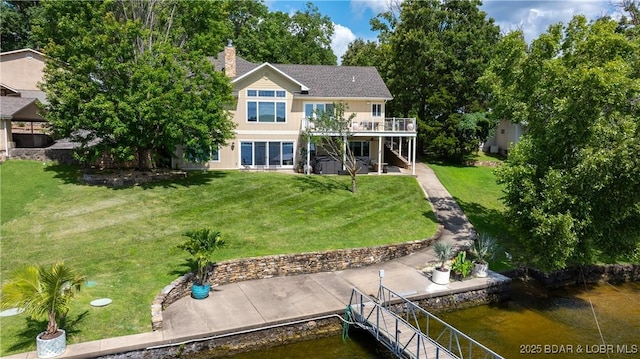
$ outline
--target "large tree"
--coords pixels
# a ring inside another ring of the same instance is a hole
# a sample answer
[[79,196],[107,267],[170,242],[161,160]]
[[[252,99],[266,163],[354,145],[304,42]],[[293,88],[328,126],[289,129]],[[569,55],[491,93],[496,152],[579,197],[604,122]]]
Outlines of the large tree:
[[40,21],[41,7],[38,0],[27,1],[23,0],[18,1],[14,0],[4,0],[0,2],[0,52],[16,50],[28,47],[37,48],[37,44],[32,41],[31,36],[31,25]]
[[118,162],[137,161],[138,168],[152,168],[159,153],[175,154],[178,146],[184,145],[185,158],[194,161],[204,161],[210,158],[211,153],[233,136],[233,126],[227,111],[231,102],[231,88],[229,80],[221,73],[216,71],[205,55],[222,50],[224,42],[219,30],[224,28],[218,14],[222,9],[222,2],[186,2],[167,0],[150,2],[111,1],[107,2],[43,2],[45,16],[48,22],[34,30],[39,38],[48,40],[45,52],[51,59],[46,65],[43,89],[47,95],[46,117],[56,137],[67,137],[81,144],[76,156],[82,161],[92,161],[107,152]]
[[304,11],[297,11],[291,15],[280,11],[269,12],[266,6],[258,2],[230,1],[228,5],[233,31],[233,38],[239,55],[252,62],[260,62],[302,64],[316,64],[335,65],[337,60],[330,46],[334,28],[333,23],[330,18],[320,13],[317,7],[308,2]]
[[384,66],[384,77],[394,97],[389,109],[397,116],[417,116],[419,120],[419,136],[422,149],[451,160],[459,160],[476,149],[489,134],[488,129],[493,126],[483,114],[486,110],[486,97],[476,82],[486,68],[494,45],[499,40],[499,28],[479,8],[480,0],[408,0],[401,4],[399,19],[388,13],[385,17],[387,27],[381,22],[374,23],[382,30],[382,35],[388,39],[390,47],[388,64]]
[[527,46],[520,31],[505,36],[496,49],[496,56],[481,81],[493,90],[492,117],[526,124],[527,134],[509,152],[509,160],[498,171],[499,182],[504,184],[507,214],[521,234],[519,241],[524,257],[531,263],[544,268],[561,268],[571,264],[591,262],[603,254],[609,258],[639,258],[640,245],[640,40],[621,32],[618,23],[604,18],[589,24],[583,16],[577,16],[567,26],[555,25]]

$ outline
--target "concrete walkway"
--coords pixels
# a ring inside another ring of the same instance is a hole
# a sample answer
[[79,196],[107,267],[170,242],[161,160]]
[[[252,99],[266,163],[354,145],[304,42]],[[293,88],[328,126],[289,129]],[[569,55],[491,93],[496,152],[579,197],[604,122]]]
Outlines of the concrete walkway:
[[[342,313],[349,302],[351,292],[354,287],[365,293],[376,294],[379,283],[379,270],[384,269],[383,285],[409,298],[423,296],[444,291],[450,292],[480,288],[499,279],[493,273],[487,278],[476,278],[462,282],[453,282],[446,286],[436,285],[419,270],[436,261],[434,250],[430,247],[398,259],[361,268],[340,271],[254,280],[222,285],[214,288],[208,299],[196,300],[186,297],[170,305],[163,313],[164,327],[161,331],[70,345],[61,357],[91,357],[169,343],[178,343],[190,340],[319,317],[331,314]],[[468,246],[473,229],[462,211],[439,181],[431,169],[419,162],[416,168],[417,179],[435,210],[440,223],[444,224],[444,230],[440,240],[451,242],[456,248]],[[35,352],[16,355],[10,358],[36,358]]]

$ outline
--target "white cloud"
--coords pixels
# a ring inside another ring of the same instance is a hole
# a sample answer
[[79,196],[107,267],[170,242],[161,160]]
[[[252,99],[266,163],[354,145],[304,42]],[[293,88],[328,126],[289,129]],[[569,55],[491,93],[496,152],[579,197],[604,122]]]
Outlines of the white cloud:
[[356,37],[350,28],[334,23],[334,32],[331,43],[331,47],[334,53],[338,59],[338,63],[340,64],[342,55],[347,51],[349,43],[356,39]]
[[374,16],[380,13],[387,11],[391,2],[392,1],[398,1],[396,0],[351,0],[350,5],[352,12],[356,18],[363,18],[368,9],[369,11],[370,9]]
[[611,8],[609,0],[576,0],[544,1],[486,0],[483,5],[482,8],[488,15],[496,20],[496,24],[500,26],[503,32],[520,29],[524,32],[525,38],[528,41],[538,38],[540,34],[545,32],[550,25],[560,22],[566,24],[576,15],[581,14],[592,20],[607,14],[612,14],[614,10]]

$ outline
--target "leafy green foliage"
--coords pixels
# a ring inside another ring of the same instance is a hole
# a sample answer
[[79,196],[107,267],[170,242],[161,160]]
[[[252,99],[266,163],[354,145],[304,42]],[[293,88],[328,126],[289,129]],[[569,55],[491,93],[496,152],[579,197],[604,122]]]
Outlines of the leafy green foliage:
[[80,144],[77,154],[81,161],[94,161],[104,153],[109,153],[117,162],[138,161],[138,168],[152,168],[158,155],[164,153],[174,154],[178,145],[185,145],[185,157],[192,161],[204,161],[210,158],[213,149],[218,148],[233,136],[233,125],[226,110],[231,101],[231,86],[224,74],[215,71],[207,59],[192,41],[201,42],[200,38],[192,31],[192,38],[184,38],[182,17],[195,16],[201,6],[199,2],[188,3],[165,1],[152,6],[146,3],[117,2],[44,2],[45,17],[58,26],[48,25],[38,29],[39,36],[50,40],[45,51],[54,61],[47,61],[43,89],[47,94],[46,116],[56,137],[67,137]]
[[500,183],[505,185],[505,202],[508,208],[507,215],[521,234],[519,241],[530,263],[546,268],[562,268],[569,264],[591,262],[600,254],[616,257],[629,257],[640,245],[640,108],[640,74],[638,67],[639,39],[618,32],[618,23],[604,18],[588,25],[584,17],[578,15],[567,26],[553,25],[527,48],[520,32],[508,34],[497,47],[496,57],[481,82],[490,88],[493,94],[493,116],[527,124],[527,134],[509,153],[509,160],[497,172]]
[[184,233],[184,236],[189,237],[186,241],[178,246],[179,249],[183,249],[191,255],[197,264],[197,273],[195,281],[196,285],[202,285],[206,283],[207,277],[206,267],[212,262],[214,253],[225,245],[225,241],[221,237],[220,232],[212,230],[208,228],[203,228],[195,230],[191,230]]
[[31,25],[41,20],[41,8],[38,0],[27,1],[23,0],[6,0],[0,2],[0,52],[12,51],[29,47],[37,48],[31,36]]
[[260,2],[231,0],[227,4],[232,24],[234,42],[238,50],[238,54],[249,61],[289,64],[316,64],[335,65],[337,60],[330,46],[334,30],[333,23],[329,17],[321,14],[316,6],[309,2],[304,11],[297,11],[290,15],[281,11],[269,12],[266,6]]
[[394,97],[389,110],[399,116],[417,116],[420,122],[418,127],[420,142],[423,149],[446,159],[461,161],[463,157],[478,148],[479,144],[489,136],[489,131],[495,124],[482,114],[486,111],[486,95],[476,83],[488,64],[493,46],[499,39],[499,28],[479,9],[480,1],[438,0],[420,1],[409,0],[402,3],[398,21],[391,14],[386,17],[389,25],[377,23],[383,31],[382,35],[388,36],[390,49],[387,53],[390,58],[384,66],[383,75]]
[[455,273],[461,276],[461,278],[465,278],[472,272],[473,268],[473,263],[466,259],[466,251],[459,251],[456,256],[451,266],[451,270]]
[[378,45],[376,42],[367,40],[366,43],[362,38],[358,38],[350,43],[347,50],[342,57],[342,66],[377,66],[383,63],[381,45]]
[[40,266],[26,266],[15,271],[12,278],[3,285],[1,301],[3,308],[13,307],[24,308],[25,312],[34,319],[48,318],[48,323],[45,335],[53,335],[58,331],[57,320],[67,314],[70,308],[70,302],[76,292],[80,290],[82,284],[85,280],[84,276],[75,273],[73,269],[61,262],[57,262],[50,267]]

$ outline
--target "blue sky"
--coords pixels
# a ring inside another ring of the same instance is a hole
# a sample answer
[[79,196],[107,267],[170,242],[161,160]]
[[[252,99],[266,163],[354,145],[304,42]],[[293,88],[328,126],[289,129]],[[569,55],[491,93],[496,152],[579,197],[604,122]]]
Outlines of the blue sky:
[[[492,17],[504,32],[519,28],[523,30],[528,41],[538,37],[551,24],[559,22],[567,23],[575,14],[582,14],[591,20],[605,15],[619,16],[612,7],[610,0],[537,0],[533,1],[521,0],[485,0],[482,6],[482,10]],[[369,20],[387,8],[390,0],[317,0],[311,2],[318,7],[321,13],[330,17],[335,25],[335,32],[332,44],[333,51],[339,59],[346,50],[349,43],[358,37],[368,40],[376,40],[376,34],[370,30]],[[271,11],[281,11],[289,13],[304,9],[307,0],[294,1],[274,0],[264,0]]]

